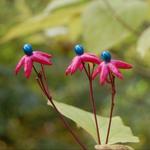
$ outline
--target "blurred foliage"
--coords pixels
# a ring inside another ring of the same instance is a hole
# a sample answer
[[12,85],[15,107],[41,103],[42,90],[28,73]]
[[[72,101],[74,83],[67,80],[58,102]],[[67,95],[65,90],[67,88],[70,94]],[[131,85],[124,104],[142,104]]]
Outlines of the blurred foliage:
[[[114,115],[120,115],[127,125],[131,126],[134,134],[140,137],[140,143],[132,145],[136,149],[145,150],[149,150],[150,132],[149,126],[150,122],[149,108],[150,104],[149,98],[150,96],[150,44],[150,34],[149,30],[150,26],[150,0],[57,0],[1,0],[0,5],[0,46],[1,50],[0,57],[0,150],[13,149],[17,150],[24,149],[33,150],[31,149],[74,150],[79,149],[78,145],[74,142],[67,131],[61,126],[56,114],[46,105],[46,101],[43,97],[34,79],[34,73],[30,80],[25,79],[22,72],[16,77],[13,72],[16,63],[23,54],[21,50],[23,44],[28,42],[32,44],[35,49],[41,49],[47,52],[52,53],[54,57],[53,61],[54,65],[47,69],[48,79],[54,98],[63,102],[74,105],[86,110],[90,111],[88,96],[88,84],[84,74],[77,73],[71,77],[65,77],[64,71],[74,55],[72,48],[75,43],[83,43],[88,51],[95,52],[99,55],[100,51],[104,49],[109,49],[112,53],[114,58],[125,60],[133,64],[135,69],[128,71],[123,71],[125,78],[123,81],[117,80],[117,92],[116,105]],[[102,88],[98,83],[98,78],[94,83],[96,104],[97,104],[98,113],[104,116],[108,116],[110,97],[109,93],[110,89],[106,85]],[[84,142],[88,143],[89,149],[93,149],[94,141],[88,137],[86,133],[79,131],[75,128],[73,129],[80,135]],[[76,126],[70,122],[73,127]]]

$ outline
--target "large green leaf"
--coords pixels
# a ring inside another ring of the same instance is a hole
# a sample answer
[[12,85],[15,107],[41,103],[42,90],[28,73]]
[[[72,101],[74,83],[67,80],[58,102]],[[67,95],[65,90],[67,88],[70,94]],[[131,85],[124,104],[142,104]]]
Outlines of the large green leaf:
[[[73,121],[77,124],[77,126],[81,127],[85,130],[93,137],[95,141],[97,141],[97,137],[96,132],[93,115],[92,113],[82,110],[73,106],[62,103],[55,101],[54,102],[55,104],[61,113],[65,116]],[[124,125],[120,117],[113,117],[112,122],[111,132],[110,133],[109,144],[120,143],[135,142],[139,142],[138,136],[137,138],[135,135],[134,137],[130,128]],[[106,134],[107,130],[108,122],[109,119],[105,117],[96,116],[98,117],[98,121],[100,128],[101,140],[104,145],[105,142]],[[49,103],[48,103],[49,105],[51,104]]]
[[19,12],[19,18],[21,19],[25,19],[31,17],[32,13],[30,9],[25,0],[15,0],[15,5],[17,9]]
[[141,54],[142,58],[146,53],[146,52],[150,51],[150,27],[148,28],[143,32],[138,41],[137,46],[137,51]]
[[[83,22],[83,34],[84,40],[88,49],[94,49],[94,51],[98,51],[100,49],[105,49],[110,48],[115,45],[117,44],[126,38],[131,34],[135,34],[135,30],[147,19],[147,15],[149,10],[148,4],[144,1],[138,0],[106,0],[108,1],[102,0],[98,0],[92,2],[83,14],[82,18]],[[112,9],[109,8],[111,7]]]
[[85,1],[86,0],[52,0],[47,6],[44,11],[46,13],[48,13],[57,9],[72,5],[78,4]]
[[57,26],[65,26],[69,24],[74,18],[79,17],[81,12],[84,10],[85,6],[86,5],[80,4],[78,5],[73,6],[66,8],[68,9],[61,9],[49,14],[45,13],[43,13],[39,15],[32,17],[27,20],[27,19],[21,23],[13,27],[6,33],[4,37],[2,37],[1,42],[6,42],[15,38],[32,34],[36,32],[42,31],[46,29],[47,28],[49,28]]

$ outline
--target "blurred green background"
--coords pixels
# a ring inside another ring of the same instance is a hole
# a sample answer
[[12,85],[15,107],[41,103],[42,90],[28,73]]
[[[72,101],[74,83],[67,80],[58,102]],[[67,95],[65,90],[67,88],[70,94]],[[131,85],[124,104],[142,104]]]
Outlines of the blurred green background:
[[[79,148],[70,135],[64,128],[57,116],[49,106],[47,106],[47,102],[35,82],[35,74],[33,73],[31,79],[26,80],[22,70],[17,77],[14,74],[15,65],[23,54],[22,47],[24,43],[31,43],[34,49],[39,49],[49,53],[53,54],[53,66],[47,68],[48,81],[54,98],[59,101],[76,106],[86,110],[91,111],[88,101],[88,83],[84,75],[78,72],[74,76],[65,77],[65,70],[74,55],[73,47],[76,43],[80,43],[84,45],[86,50],[99,55],[102,50],[106,49],[110,50],[114,58],[124,60],[134,65],[133,70],[123,71],[124,77],[123,81],[117,80],[117,90],[116,105],[114,115],[120,115],[124,121],[126,125],[131,126],[134,134],[140,137],[140,143],[131,145],[138,150],[150,150],[150,131],[149,127],[150,123],[150,117],[149,113],[150,103],[150,40],[150,0],[31,0],[1,0],[0,3],[0,150],[35,150],[39,149],[46,150],[77,150]],[[98,77],[94,82],[95,96],[98,112],[103,116],[108,116],[110,101],[110,90],[108,86],[102,87],[98,85]],[[83,141],[88,144],[89,148],[93,150],[94,141],[82,130],[76,128],[75,124],[68,120],[75,130],[80,136]]]

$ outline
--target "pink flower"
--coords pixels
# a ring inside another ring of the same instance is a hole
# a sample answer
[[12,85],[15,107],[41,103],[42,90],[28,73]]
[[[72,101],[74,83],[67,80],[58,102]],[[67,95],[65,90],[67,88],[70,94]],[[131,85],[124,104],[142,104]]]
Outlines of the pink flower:
[[84,48],[80,45],[76,45],[74,49],[77,55],[77,56],[74,57],[71,63],[66,70],[66,74],[67,76],[70,72],[71,75],[76,72],[76,71],[78,68],[81,72],[83,68],[83,63],[86,62],[88,62],[98,64],[100,63],[100,61],[97,56],[89,53],[84,53]]
[[107,80],[107,78],[110,72],[114,74],[113,75],[117,76],[118,78],[123,79],[123,76],[119,70],[120,69],[128,69],[132,68],[132,65],[127,63],[120,60],[111,60],[111,56],[109,52],[107,51],[103,51],[101,55],[101,59],[103,60],[94,71],[92,77],[93,80],[99,73],[100,75],[100,84],[104,84]]
[[34,51],[33,53],[32,46],[29,44],[25,44],[23,48],[24,52],[26,55],[23,56],[18,63],[15,69],[15,72],[17,75],[20,70],[22,66],[24,66],[24,70],[26,78],[29,78],[31,74],[33,66],[33,62],[37,62],[41,64],[48,65],[52,65],[51,60],[50,62],[50,58],[53,57],[49,54],[39,51]]

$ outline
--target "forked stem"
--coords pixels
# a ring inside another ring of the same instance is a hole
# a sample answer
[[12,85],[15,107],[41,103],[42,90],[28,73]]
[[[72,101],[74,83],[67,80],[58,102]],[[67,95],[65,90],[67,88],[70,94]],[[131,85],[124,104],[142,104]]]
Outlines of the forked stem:
[[94,66],[93,64],[92,72],[91,72],[89,64],[88,65],[88,72],[87,70],[84,63],[83,62],[83,67],[87,76],[89,81],[89,85],[90,97],[90,101],[92,108],[92,109],[94,116],[95,123],[97,135],[98,144],[100,145],[101,143],[99,129],[99,127],[96,114],[96,107],[94,97],[93,90],[93,86],[92,75],[94,70]]
[[115,85],[115,77],[110,71],[109,75],[111,87],[112,94],[111,97],[111,107],[109,117],[109,122],[107,132],[106,140],[105,144],[109,144],[108,143],[110,132],[112,120],[113,112],[115,104],[115,96],[116,92]]
[[[34,70],[37,75],[37,78],[36,79],[39,86],[45,95],[48,99],[51,104],[58,115],[63,123],[66,129],[68,129],[70,133],[79,145],[81,146],[82,150],[87,150],[87,148],[85,146],[76,135],[73,131],[70,126],[66,121],[64,117],[57,108],[52,99],[52,97],[49,92],[48,87],[47,81],[45,73],[43,66],[41,66],[42,68],[42,73],[43,74],[39,73],[38,72],[35,67],[36,66],[33,66]],[[42,76],[42,75],[44,75],[44,82]]]

